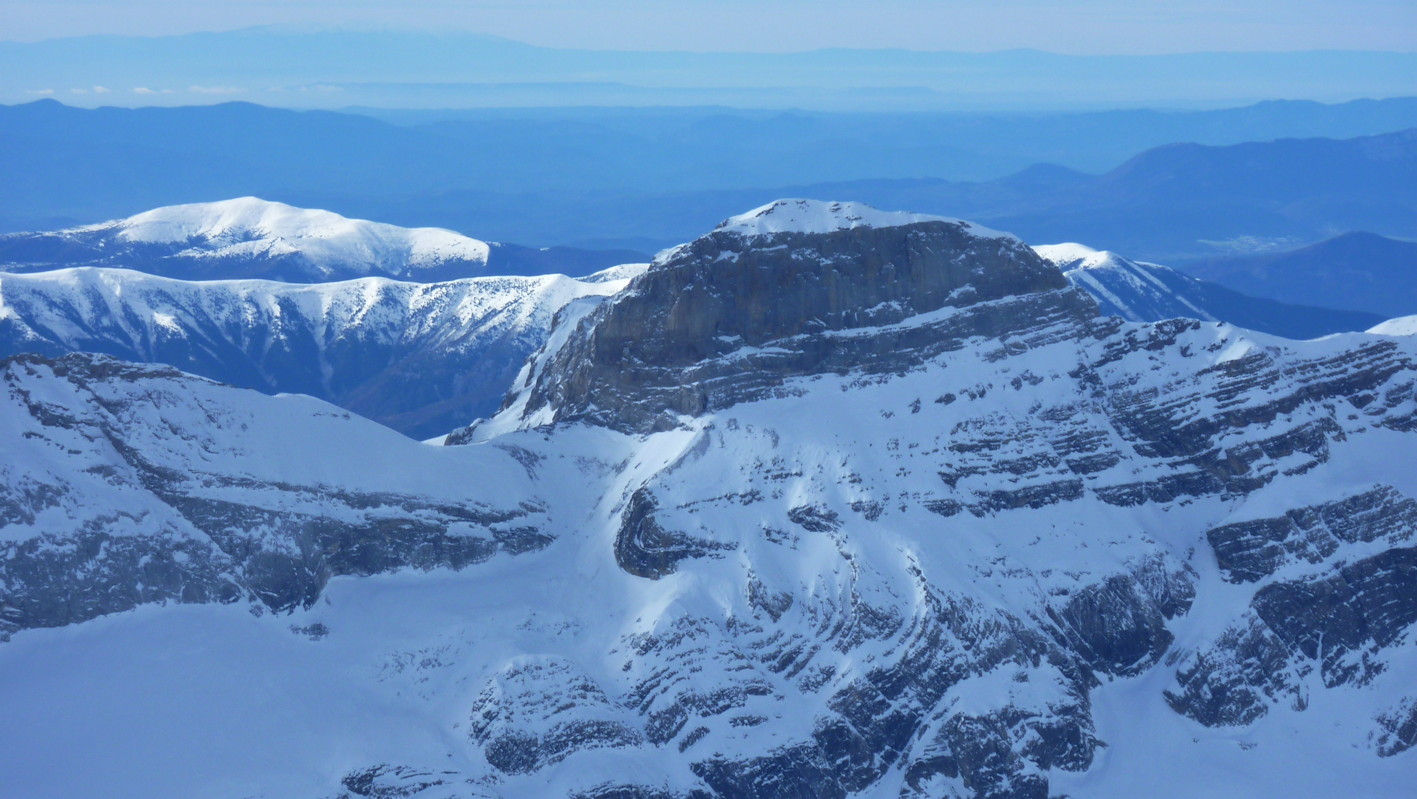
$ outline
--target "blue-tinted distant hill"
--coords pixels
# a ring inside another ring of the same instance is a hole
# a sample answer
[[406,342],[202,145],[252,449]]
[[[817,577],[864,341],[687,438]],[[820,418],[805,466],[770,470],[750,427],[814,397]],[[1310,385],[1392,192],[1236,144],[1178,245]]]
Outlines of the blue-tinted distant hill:
[[1222,250],[1314,242],[1345,230],[1364,229],[1398,237],[1417,236],[1417,128],[1395,133],[1349,139],[1286,139],[1221,147],[1181,144],[1152,149],[1083,185],[1050,192],[1033,190],[1028,184],[1016,187],[1016,197],[989,215],[991,221],[1035,240],[1082,237],[1153,260],[1178,264]]
[[13,220],[8,229],[55,227],[33,224],[33,218],[94,223],[159,206],[247,195],[270,195],[315,187],[333,194],[380,193],[391,196],[469,184],[438,180],[429,168],[409,168],[416,163],[442,165],[444,173],[469,174],[478,160],[458,143],[360,116],[320,112],[295,112],[239,103],[200,108],[76,109],[49,100],[0,109],[0,179],[6,196],[0,199],[0,216]]
[[1209,259],[1186,265],[1187,273],[1247,292],[1298,303],[1317,303],[1372,312],[1389,318],[1417,314],[1417,243],[1394,240],[1366,232],[1353,232],[1291,251]]
[[[542,229],[557,240],[578,241],[615,231],[626,240],[636,237],[662,244],[680,241],[693,225],[724,218],[734,209],[764,203],[778,197],[849,198],[883,208],[905,208],[972,219],[1031,241],[1084,240],[1146,260],[1179,265],[1220,254],[1293,248],[1357,228],[1396,238],[1417,237],[1417,130],[1344,140],[1324,139],[1284,140],[1228,146],[1176,145],[1151,150],[1100,176],[1054,167],[1035,167],[1000,180],[959,183],[937,179],[848,181],[645,197],[605,197],[581,200],[576,219],[563,218]],[[533,199],[502,195],[485,212],[490,224],[530,218]],[[468,210],[481,202],[476,196],[459,193],[423,207],[458,205]],[[396,218],[393,208],[361,212],[379,218]]]

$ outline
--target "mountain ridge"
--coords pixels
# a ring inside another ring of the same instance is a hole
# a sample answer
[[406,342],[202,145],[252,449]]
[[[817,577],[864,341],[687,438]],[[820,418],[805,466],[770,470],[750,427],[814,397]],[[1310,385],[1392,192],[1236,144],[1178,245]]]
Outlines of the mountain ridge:
[[326,399],[420,439],[440,435],[479,416],[491,414],[527,356],[544,342],[553,314],[576,298],[609,294],[622,288],[638,268],[628,267],[582,281],[557,275],[480,277],[441,283],[405,283],[376,277],[324,284],[291,284],[253,280],[189,282],[112,268],[81,267],[53,272],[0,275],[0,354],[94,351],[138,361],[166,363],[225,382],[270,393],[303,393]]
[[1322,298],[1325,303],[1390,316],[1409,315],[1417,308],[1417,263],[1417,243],[1396,240],[1365,231],[1352,231],[1292,251],[1211,258],[1185,265],[1188,273],[1245,291],[1262,293],[1285,301],[1304,301]]
[[1137,322],[1155,322],[1173,318],[1194,318],[1206,321],[1224,321],[1240,327],[1295,339],[1307,339],[1340,332],[1364,331],[1381,321],[1378,314],[1287,304],[1234,292],[1219,285],[1195,279],[1162,265],[1134,261],[1108,251],[1098,251],[1079,243],[1034,246],[1039,255],[1061,268],[1072,283],[1088,291],[1098,302],[1103,312]]
[[[1409,99],[1292,109],[1286,105],[1194,112],[1125,111],[1041,116],[771,112],[717,108],[677,111],[671,109],[489,110],[467,117],[411,117],[402,125],[348,113],[292,111],[251,105],[89,110],[53,105],[0,107],[0,136],[8,145],[2,171],[11,193],[0,195],[0,224],[13,231],[103,221],[156,206],[251,194],[386,222],[470,231],[488,239],[542,245],[651,237],[650,250],[684,241],[731,214],[783,196],[853,197],[876,205],[961,215],[1041,241],[1080,238],[1165,263],[1176,262],[1165,252],[1147,250],[1076,225],[1087,217],[1044,231],[983,218],[1000,210],[948,183],[995,181],[1041,161],[1099,174],[1150,148],[1181,140],[1219,146],[1284,138],[1371,136],[1417,126],[1417,103]],[[923,176],[937,180],[933,193],[882,195],[879,188],[839,186],[846,181],[882,181]],[[1362,219],[1342,226],[1399,235]],[[486,152],[522,152],[518,159],[490,159]],[[1202,231],[1198,238],[1224,240],[1228,231]],[[1025,189],[1062,190],[1044,180]],[[737,192],[715,200],[710,192]]]

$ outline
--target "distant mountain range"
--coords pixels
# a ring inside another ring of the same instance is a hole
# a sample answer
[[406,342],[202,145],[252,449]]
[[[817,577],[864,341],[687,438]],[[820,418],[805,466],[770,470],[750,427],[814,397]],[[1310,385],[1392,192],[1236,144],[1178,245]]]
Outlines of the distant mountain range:
[[1186,264],[1185,272],[1243,291],[1295,303],[1322,303],[1333,307],[1357,309],[1390,317],[1417,313],[1417,242],[1392,240],[1372,233],[1354,232],[1291,251],[1209,259]]
[[[1080,239],[1152,259],[1175,262],[1176,242],[1154,248],[1113,236],[1117,228],[1139,231],[1138,240],[1177,228],[1187,255],[1193,238],[1224,241],[1249,228],[1305,243],[1351,228],[1401,236],[1363,202],[1350,203],[1348,219],[1317,219],[1322,228],[1263,225],[1285,205],[1326,196],[1323,182],[1277,197],[1249,197],[1234,208],[1209,195],[1180,197],[1153,186],[1133,186],[1141,175],[1111,180],[1076,173],[1110,171],[1143,150],[1184,140],[1219,146],[1289,137],[1351,138],[1417,128],[1417,99],[1326,104],[1285,102],[1201,112],[1124,111],[1045,115],[851,114],[737,111],[730,109],[610,109],[377,113],[401,125],[354,114],[291,111],[237,103],[205,107],[84,110],[45,101],[0,109],[0,230],[46,230],[119,218],[153,207],[248,195],[408,226],[435,225],[498,241],[654,250],[686,239],[734,212],[784,196],[858,197],[882,207],[917,208],[992,220],[1035,241]],[[1127,212],[1139,197],[1145,202],[1124,226],[1086,210],[1111,203]],[[1290,153],[1280,166],[1305,171],[1323,154]],[[1177,168],[1172,156],[1144,154],[1159,169]],[[1261,144],[1257,158],[1279,157],[1277,144]]]
[[574,275],[644,258],[633,252],[596,252],[559,248],[554,251],[485,242],[439,228],[408,228],[343,217],[328,211],[297,208],[252,197],[158,208],[124,219],[58,231],[0,235],[0,271],[31,272],[78,266],[114,266],[188,280],[261,278],[298,283],[315,283],[376,276],[421,283],[488,275],[560,273]]
[[1029,110],[1149,104],[1215,105],[1278,97],[1327,100],[1393,96],[1410,92],[1417,53],[1357,51],[1202,53],[1167,55],[1061,55],[1027,49],[981,53],[838,49],[791,53],[623,52],[545,48],[491,36],[456,33],[323,31],[255,28],[235,31],[159,37],[99,36],[0,44],[0,101],[13,102],[47,90],[76,99],[102,102],[189,103],[231,97],[302,107],[334,107],[353,104],[406,107],[605,105],[725,105],[784,108],[939,110],[949,108]]
[[[970,184],[931,179],[850,181],[770,189],[695,193],[595,204],[579,221],[576,232],[619,230],[664,241],[673,240],[687,218],[721,218],[736,209],[782,196],[852,197],[881,208],[907,208],[974,219],[1033,241],[1083,240],[1142,259],[1179,265],[1214,255],[1292,248],[1352,230],[1366,230],[1393,237],[1417,237],[1417,130],[1350,139],[1295,139],[1217,147],[1180,143],[1150,150],[1101,175],[1089,175],[1055,166],[1041,165],[998,180]],[[507,213],[527,213],[529,209],[512,205]]]

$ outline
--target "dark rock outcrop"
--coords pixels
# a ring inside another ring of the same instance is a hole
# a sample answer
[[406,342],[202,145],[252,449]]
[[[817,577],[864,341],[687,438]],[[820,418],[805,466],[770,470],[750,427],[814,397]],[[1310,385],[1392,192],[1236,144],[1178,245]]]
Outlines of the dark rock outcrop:
[[1319,563],[1333,555],[1342,543],[1369,542],[1381,539],[1396,544],[1411,540],[1417,533],[1417,503],[1389,486],[1380,487],[1339,501],[1294,509],[1280,517],[1231,524],[1210,530],[1207,536],[1227,579],[1233,582],[1254,582],[1269,576],[1289,561],[1298,560],[1312,564]]
[[703,557],[728,548],[722,543],[698,539],[688,535],[667,530],[655,519],[656,501],[647,488],[640,488],[632,494],[624,511],[615,540],[615,557],[620,567],[630,574],[651,579],[657,579],[674,572],[678,562],[687,558]]
[[488,762],[503,774],[525,774],[556,763],[574,753],[591,749],[636,747],[644,743],[644,733],[626,722],[601,688],[567,661],[548,658],[527,658],[506,667],[483,688],[470,712],[469,739],[481,747]]
[[1382,664],[1372,656],[1401,641],[1417,620],[1417,548],[1396,548],[1306,579],[1268,584],[1255,594],[1246,620],[1226,633],[1212,648],[1193,657],[1178,673],[1178,689],[1167,694],[1173,708],[1207,725],[1242,725],[1264,714],[1271,702],[1286,698],[1300,708],[1306,704],[1301,677],[1317,670],[1326,687],[1365,683],[1382,670]]

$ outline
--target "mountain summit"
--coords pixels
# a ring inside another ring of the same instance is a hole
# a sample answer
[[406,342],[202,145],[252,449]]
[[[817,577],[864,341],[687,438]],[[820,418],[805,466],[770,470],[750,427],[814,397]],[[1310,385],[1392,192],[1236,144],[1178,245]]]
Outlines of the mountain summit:
[[[1081,318],[1096,312],[1087,295],[1070,290],[1065,278],[1018,239],[959,220],[921,215],[884,213],[863,205],[792,200],[776,202],[728,220],[705,236],[665,252],[622,295],[595,310],[568,333],[564,346],[530,369],[512,404],[527,422],[589,418],[624,429],[666,429],[678,414],[698,414],[771,392],[791,378],[844,370],[889,371],[914,365],[967,334],[996,333],[1056,317]],[[883,346],[875,340],[883,327],[904,329],[927,325],[906,340]]]

